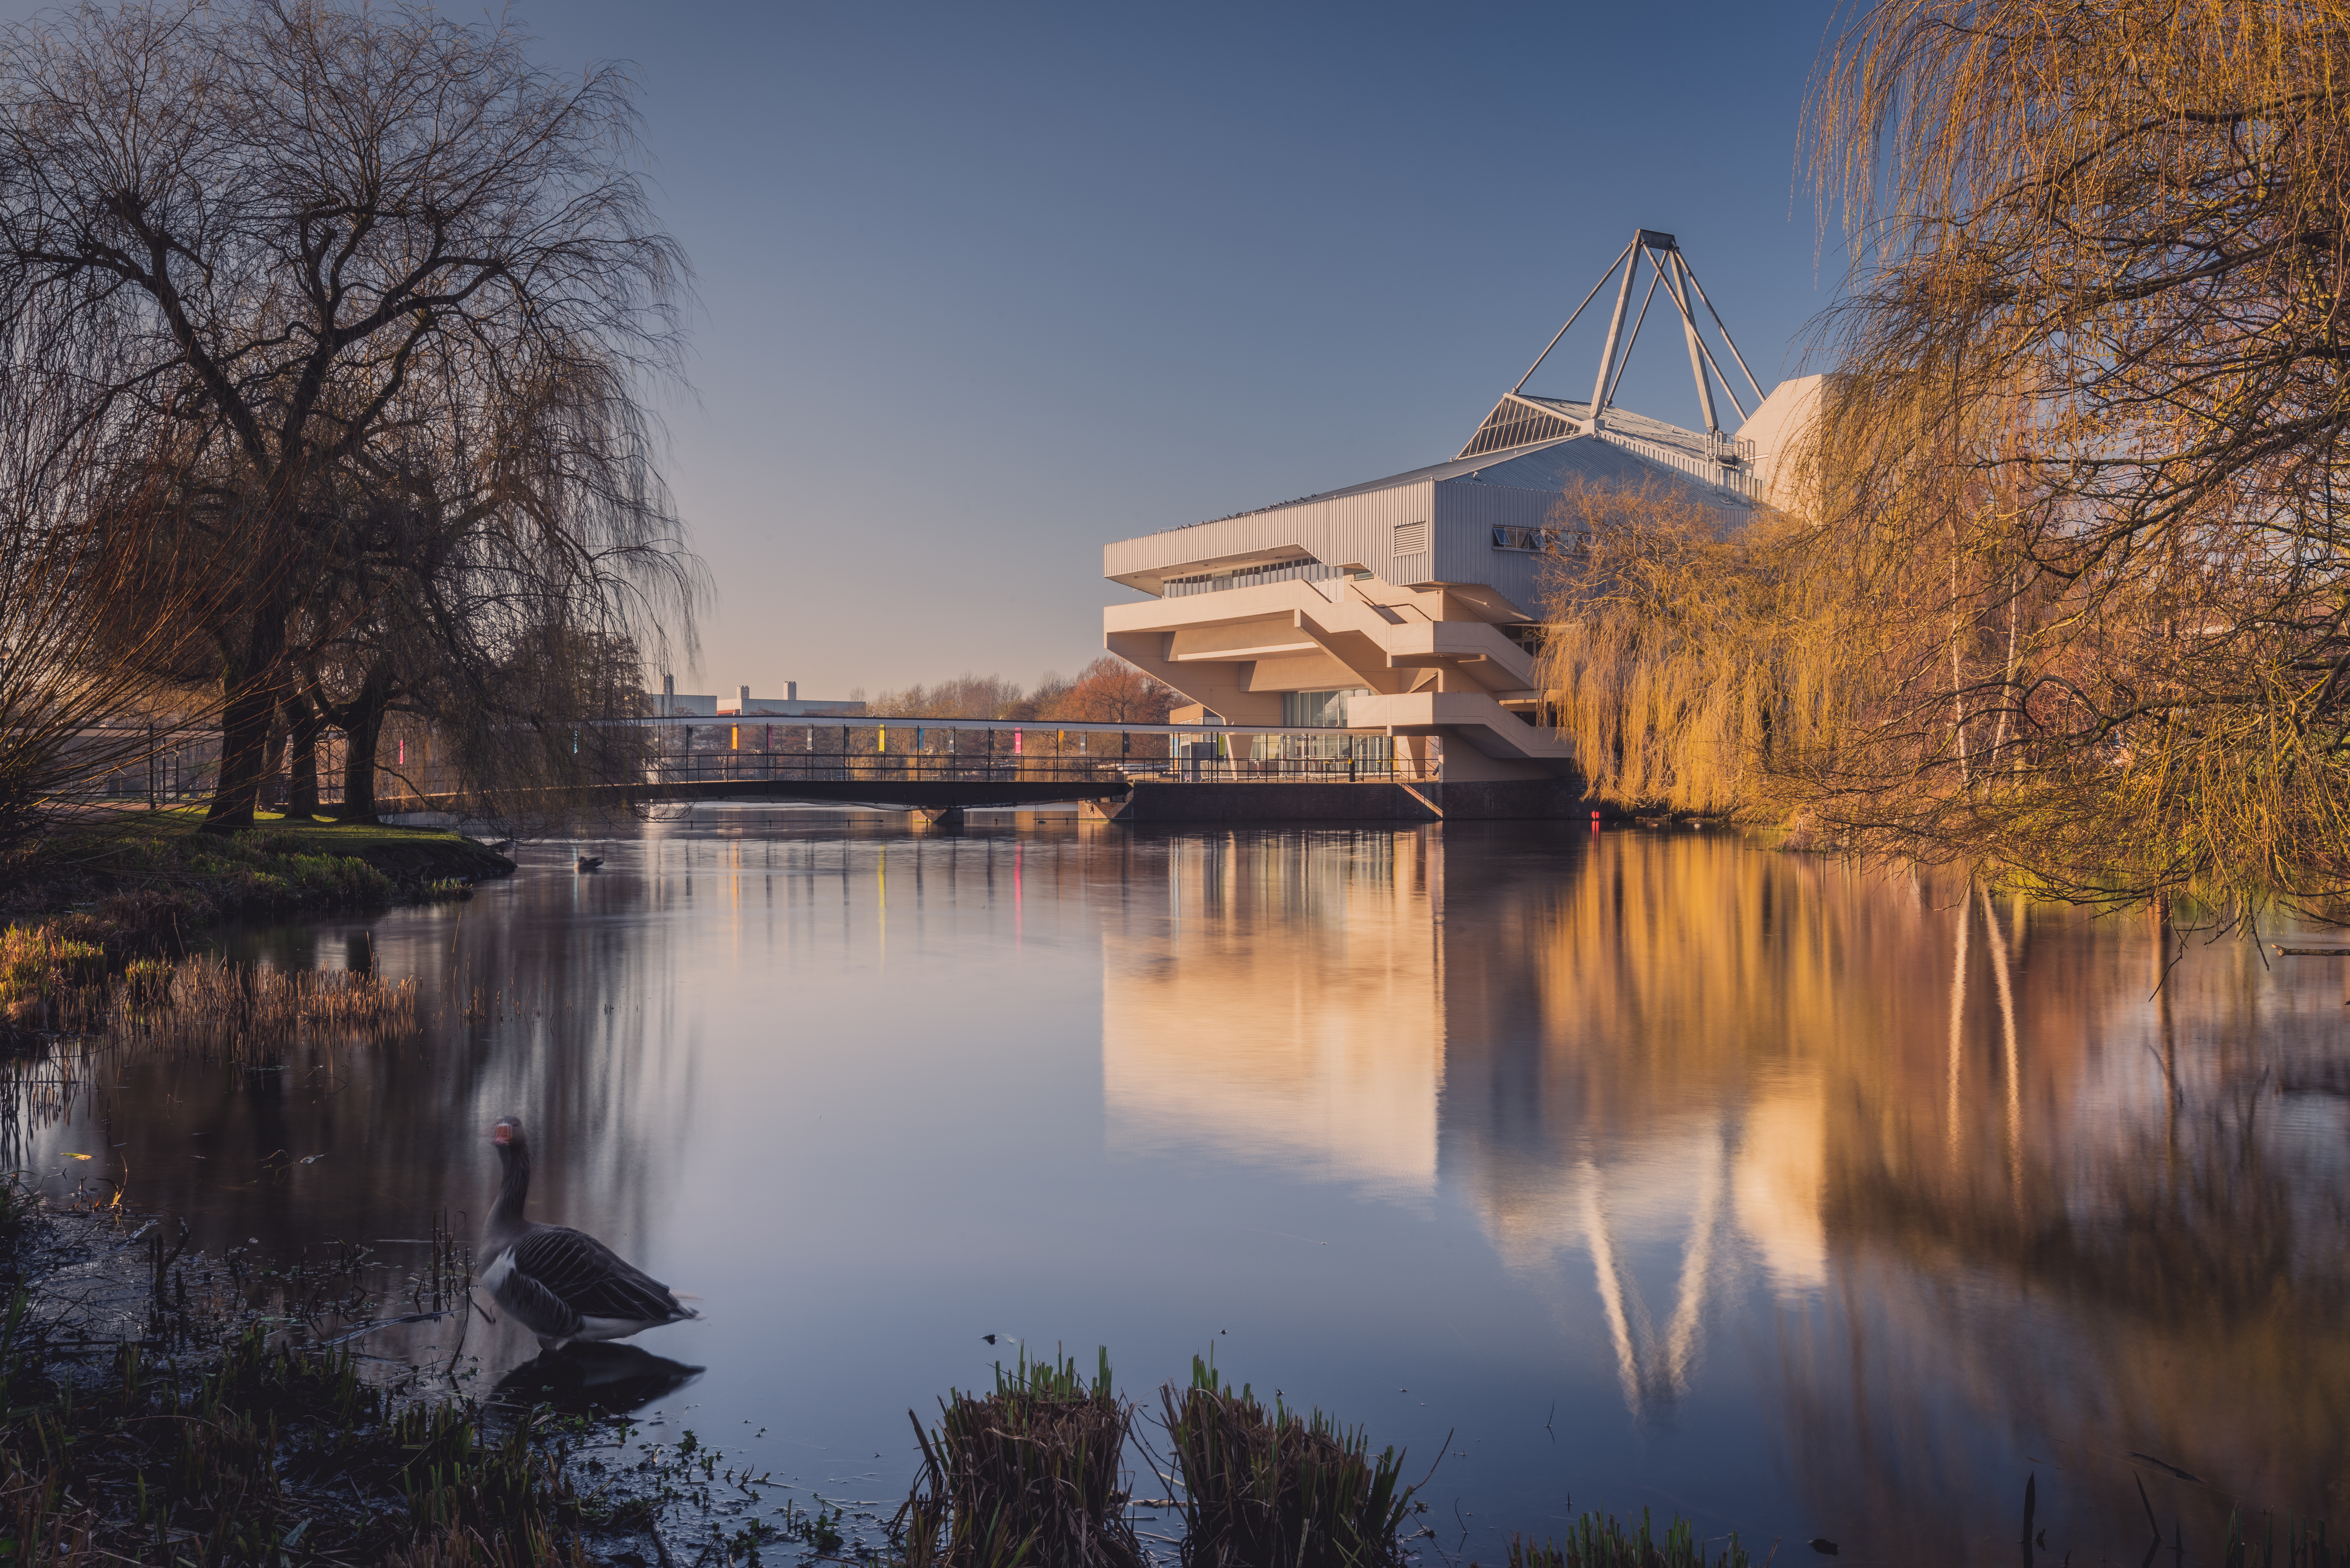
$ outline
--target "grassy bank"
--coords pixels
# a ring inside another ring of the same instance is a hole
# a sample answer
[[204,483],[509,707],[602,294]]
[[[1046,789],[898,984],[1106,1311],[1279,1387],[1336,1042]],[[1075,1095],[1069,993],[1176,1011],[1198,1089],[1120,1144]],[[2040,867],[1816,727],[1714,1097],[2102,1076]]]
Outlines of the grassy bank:
[[55,833],[0,867],[0,915],[8,924],[0,942],[0,1007],[22,1028],[28,1010],[51,1012],[61,996],[142,961],[180,957],[204,929],[225,921],[281,919],[380,908],[398,902],[462,896],[479,879],[512,873],[513,861],[461,835],[436,830],[279,818],[234,836],[203,835],[196,810],[130,811]]
[[[130,810],[70,826],[5,871],[12,897],[98,896],[131,888],[183,887],[202,890],[227,913],[242,916],[334,909],[370,900],[382,901],[434,881],[479,879],[512,873],[514,862],[476,841],[445,830],[260,815],[255,828],[224,836],[203,833],[201,808],[175,808],[158,811]],[[373,877],[351,869],[353,861]]]

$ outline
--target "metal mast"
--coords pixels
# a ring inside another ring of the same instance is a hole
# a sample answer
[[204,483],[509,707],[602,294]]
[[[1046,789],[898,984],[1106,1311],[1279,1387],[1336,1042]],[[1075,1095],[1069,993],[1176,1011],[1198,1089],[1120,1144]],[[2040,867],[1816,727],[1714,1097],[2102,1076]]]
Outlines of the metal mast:
[[[1680,317],[1705,431],[1721,434],[1713,386],[1715,380],[1742,420],[1749,412],[1704,337],[1694,306],[1700,306],[1758,400],[1765,396],[1681,253],[1675,234],[1640,229],[1590,290],[1511,392],[1516,397],[1596,295],[1611,281],[1618,282],[1609,328],[1596,369],[1589,409],[1583,424],[1586,434],[1596,430],[1636,343],[1650,300],[1660,286]],[[1631,296],[1643,259],[1653,271],[1649,287],[1628,338],[1623,330]]]

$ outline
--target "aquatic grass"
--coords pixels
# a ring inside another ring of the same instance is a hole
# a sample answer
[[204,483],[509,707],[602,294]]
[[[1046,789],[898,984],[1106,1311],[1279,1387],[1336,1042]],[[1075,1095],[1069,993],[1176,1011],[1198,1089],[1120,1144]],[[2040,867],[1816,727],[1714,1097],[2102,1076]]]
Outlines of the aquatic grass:
[[201,954],[177,965],[134,965],[113,982],[106,1015],[106,1042],[109,1045],[172,1050],[242,1061],[276,1055],[307,1033],[380,1038],[405,1033],[416,1027],[418,984],[412,977],[387,984],[372,971],[264,968]]
[[1507,1550],[1507,1568],[1751,1568],[1752,1560],[1732,1532],[1720,1556],[1708,1556],[1704,1541],[1697,1536],[1689,1521],[1675,1517],[1659,1541],[1648,1511],[1643,1508],[1637,1527],[1608,1515],[1583,1513],[1562,1541],[1546,1540],[1538,1545],[1530,1538],[1513,1532]]
[[[630,1491],[598,1459],[574,1460],[581,1445],[627,1439],[627,1423],[567,1419],[536,1408],[515,1410],[435,1390],[438,1377],[386,1378],[383,1363],[351,1342],[391,1319],[348,1325],[376,1302],[358,1282],[379,1266],[367,1248],[339,1245],[332,1257],[256,1269],[187,1257],[154,1224],[150,1248],[124,1245],[118,1226],[69,1211],[49,1217],[68,1255],[97,1265],[101,1274],[79,1273],[72,1302],[38,1303],[19,1288],[0,1322],[0,1563],[191,1564],[191,1568],[286,1568],[302,1562],[475,1568],[531,1568],[590,1562],[588,1543],[655,1530],[659,1508]],[[430,1275],[434,1297],[464,1313],[464,1257],[437,1236]],[[93,1278],[109,1279],[116,1293],[89,1317],[83,1309]],[[120,1325],[110,1346],[84,1335],[99,1321]]]
[[[2265,1515],[2256,1542],[2241,1511],[2230,1511],[2221,1568],[2341,1568],[2350,1562],[2350,1550],[2331,1546],[2324,1524],[2288,1518],[2281,1542],[2274,1517]],[[2159,1529],[2155,1532],[2159,1545]]]
[[1106,1347],[1090,1384],[1078,1372],[1074,1358],[1030,1361],[1024,1350],[1010,1374],[998,1364],[993,1394],[949,1392],[937,1430],[928,1430],[910,1410],[922,1455],[921,1474],[890,1527],[904,1568],[1142,1568],[1146,1561],[1125,1512],[1120,1471],[1134,1407],[1115,1395]]
[[1416,1488],[1399,1482],[1403,1454],[1390,1446],[1373,1459],[1364,1429],[1341,1427],[1317,1409],[1302,1417],[1276,1398],[1269,1412],[1245,1383],[1237,1395],[1218,1377],[1211,1357],[1194,1357],[1189,1387],[1162,1386],[1163,1422],[1181,1478],[1185,1568],[1373,1568],[1403,1561],[1398,1533],[1414,1508]]
[[295,1350],[255,1324],[233,1337],[207,1368],[146,1355],[140,1344],[119,1344],[104,1376],[8,1391],[17,1399],[0,1445],[0,1511],[18,1544],[36,1543],[56,1556],[255,1564],[302,1556],[350,1554],[369,1561],[414,1559],[519,1565],[578,1560],[577,1494],[558,1459],[535,1440],[527,1420],[487,1436],[477,1411],[461,1400],[404,1406],[362,1376],[351,1352]]

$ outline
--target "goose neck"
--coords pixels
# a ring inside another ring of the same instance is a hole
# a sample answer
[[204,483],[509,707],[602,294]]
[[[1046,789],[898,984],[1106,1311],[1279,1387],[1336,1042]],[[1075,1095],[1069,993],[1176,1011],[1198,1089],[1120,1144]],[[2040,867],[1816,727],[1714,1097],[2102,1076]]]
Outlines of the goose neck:
[[524,1209],[527,1199],[531,1172],[531,1162],[526,1144],[519,1137],[497,1147],[503,1169],[503,1180],[488,1218],[487,1231],[493,1238],[519,1231],[524,1226]]

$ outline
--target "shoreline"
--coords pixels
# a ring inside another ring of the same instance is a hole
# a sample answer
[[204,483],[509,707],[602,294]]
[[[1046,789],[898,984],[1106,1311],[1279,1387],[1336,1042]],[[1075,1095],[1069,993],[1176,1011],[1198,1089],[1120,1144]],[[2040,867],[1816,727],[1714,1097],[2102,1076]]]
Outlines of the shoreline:
[[279,818],[231,836],[203,835],[195,810],[125,811],[113,819],[64,826],[0,869],[0,1034],[16,1038],[86,1021],[88,995],[140,965],[183,961],[204,935],[231,922],[297,919],[469,897],[476,881],[514,874],[514,860],[457,833],[435,829]]
[[[463,1386],[463,1337],[444,1367],[366,1349],[411,1323],[473,1313],[463,1246],[443,1236],[421,1282],[366,1248],[339,1246],[331,1259],[243,1259],[189,1252],[165,1218],[47,1204],[14,1183],[0,1191],[0,1251],[7,1300],[0,1323],[0,1528],[11,1532],[16,1560],[78,1564],[164,1557],[211,1565],[356,1562],[400,1565],[754,1562],[764,1545],[826,1538],[825,1522],[795,1504],[757,1514],[757,1480],[694,1439],[646,1445],[629,1415],[534,1382],[477,1394]],[[405,1284],[436,1310],[403,1314]]]

